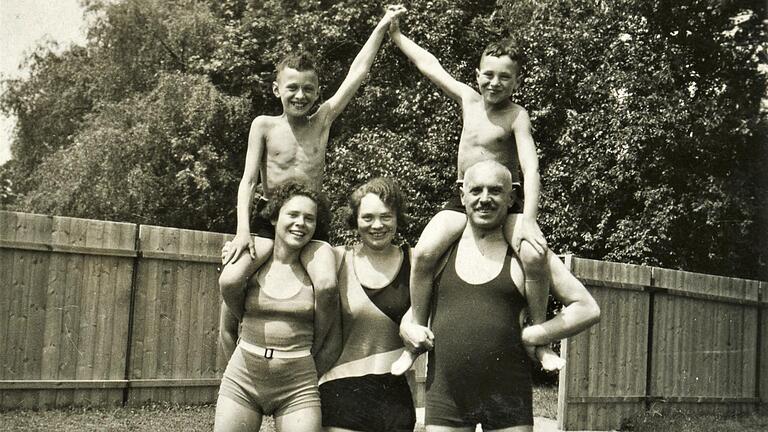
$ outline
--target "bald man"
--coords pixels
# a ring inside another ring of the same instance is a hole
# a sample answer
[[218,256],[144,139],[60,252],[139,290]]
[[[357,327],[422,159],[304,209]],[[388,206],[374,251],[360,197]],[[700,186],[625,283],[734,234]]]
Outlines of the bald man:
[[[566,306],[553,320],[521,329],[520,312],[528,305],[524,296],[524,276],[520,263],[504,238],[503,227],[508,207],[512,205],[513,184],[509,169],[491,160],[477,163],[465,172],[462,199],[468,218],[468,223],[460,239],[450,248],[445,266],[437,279],[432,312],[432,332],[434,336],[434,349],[428,361],[426,401],[426,432],[457,431],[472,432],[479,423],[484,430],[513,431],[517,432],[532,431],[533,418],[530,361],[524,346],[543,345],[582,331],[599,320],[599,307],[581,283],[571,275],[557,257],[550,253],[549,267],[553,272],[553,295]],[[425,341],[419,338],[409,339],[409,335],[423,335],[425,328],[406,320],[400,328],[407,345],[424,347]]]

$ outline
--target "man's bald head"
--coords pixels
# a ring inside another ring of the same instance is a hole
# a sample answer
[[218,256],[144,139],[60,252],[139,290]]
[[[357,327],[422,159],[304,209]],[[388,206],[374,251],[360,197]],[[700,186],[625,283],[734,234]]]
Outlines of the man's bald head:
[[511,191],[513,187],[512,175],[508,168],[499,162],[492,160],[485,160],[476,163],[471,166],[465,171],[463,180],[465,185],[469,179],[470,179],[478,173],[493,173],[494,175],[498,175],[506,187]]

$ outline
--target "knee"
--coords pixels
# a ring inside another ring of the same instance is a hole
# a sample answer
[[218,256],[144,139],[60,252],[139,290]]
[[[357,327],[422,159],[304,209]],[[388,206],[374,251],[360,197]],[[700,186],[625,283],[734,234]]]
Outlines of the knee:
[[414,269],[419,270],[428,270],[432,269],[436,266],[440,256],[436,251],[428,249],[417,244],[411,251],[411,264]]
[[225,266],[218,280],[221,294],[225,299],[229,296],[236,295],[243,291],[245,284],[245,278],[233,271],[231,266]]
[[526,241],[523,241],[520,248],[519,255],[524,269],[529,279],[533,276],[543,275],[546,271],[546,268],[549,250],[545,248],[544,253],[539,253],[531,244]]

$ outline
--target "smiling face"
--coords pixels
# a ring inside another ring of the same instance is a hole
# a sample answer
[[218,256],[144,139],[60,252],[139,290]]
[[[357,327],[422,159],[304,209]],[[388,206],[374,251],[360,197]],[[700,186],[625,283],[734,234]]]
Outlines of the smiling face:
[[319,83],[316,71],[311,69],[307,70],[298,70],[287,66],[280,70],[277,77],[277,81],[273,82],[273,92],[281,101],[284,113],[290,116],[298,117],[307,115],[319,97]]
[[275,226],[275,232],[276,240],[279,239],[290,249],[301,249],[309,242],[314,234],[316,228],[318,208],[314,200],[302,195],[296,195],[286,201],[280,209],[277,220],[273,222]]
[[381,200],[379,196],[373,193],[369,193],[361,198],[357,218],[357,227],[361,240],[365,246],[375,250],[382,250],[391,244],[397,229],[397,216],[395,211]]
[[506,218],[508,209],[512,203],[511,197],[512,189],[511,178],[508,171],[501,164],[480,162],[466,171],[462,191],[462,202],[465,206],[469,223],[474,227],[484,230],[491,230],[501,227]]
[[476,70],[477,81],[479,90],[487,105],[497,105],[509,103],[511,95],[517,88],[519,84],[518,74],[519,68],[517,61],[513,60],[507,55],[503,55],[499,57],[491,55],[486,55],[481,58],[479,69]]

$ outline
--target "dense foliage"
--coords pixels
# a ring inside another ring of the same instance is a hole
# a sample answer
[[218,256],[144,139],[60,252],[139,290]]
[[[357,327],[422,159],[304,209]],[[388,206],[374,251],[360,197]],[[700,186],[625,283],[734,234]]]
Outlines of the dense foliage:
[[[406,2],[409,12],[402,30],[439,58],[446,69],[459,79],[472,84],[479,53],[488,40],[509,34],[524,40],[528,53],[523,86],[515,97],[532,115],[544,186],[539,219],[555,251],[593,258],[754,277],[765,269],[766,176],[765,112],[759,108],[766,85],[763,7],[746,1],[532,1],[435,0]],[[324,97],[330,97],[382,13],[382,4],[373,1],[267,0],[126,0],[119,2],[87,0],[91,26],[87,45],[56,54],[43,46],[29,57],[30,77],[8,82],[1,100],[3,110],[19,118],[12,160],[0,168],[0,201],[9,209],[233,232],[235,192],[242,169],[249,120],[259,114],[278,114],[281,108],[271,92],[274,64],[286,51],[303,47],[318,56]],[[386,40],[369,78],[332,130],[325,184],[335,207],[334,225],[337,241],[349,241],[352,234],[343,228],[343,206],[350,188],[376,174],[399,178],[409,197],[411,221],[402,234],[412,243],[428,219],[454,191],[455,159],[461,120],[458,107],[421,76]]]

